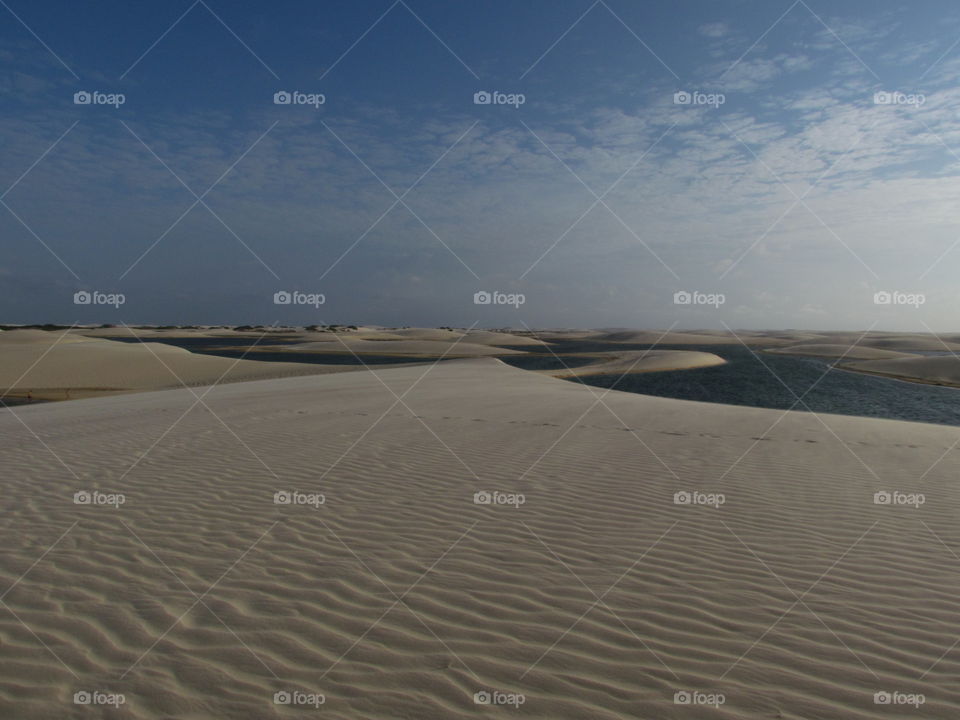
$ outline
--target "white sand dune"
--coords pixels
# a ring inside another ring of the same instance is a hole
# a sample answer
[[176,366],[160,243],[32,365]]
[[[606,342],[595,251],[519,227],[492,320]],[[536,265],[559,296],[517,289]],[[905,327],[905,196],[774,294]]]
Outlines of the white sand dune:
[[531,336],[500,332],[475,330],[466,333],[464,340],[474,344],[480,344],[502,346],[538,346],[542,347],[546,345],[544,341]]
[[433,328],[402,328],[389,330],[390,334],[414,340],[433,340],[438,341],[453,342],[462,337],[463,332]]
[[725,336],[709,334],[698,334],[675,331],[671,332],[657,331],[640,331],[625,330],[603,333],[592,338],[598,341],[624,343],[672,345],[683,344],[713,344],[720,343],[727,344],[738,341],[731,336]]
[[540,330],[536,331],[536,337],[542,341],[549,342],[556,340],[585,340],[594,339],[605,333],[595,330],[582,330],[576,329],[566,330],[549,329],[545,330]]
[[[956,427],[713,405],[611,392],[598,405],[596,389],[507,367],[489,358],[426,366],[232,384],[211,389],[204,408],[184,389],[10,409],[0,414],[4,530],[0,569],[5,607],[0,614],[0,716],[25,720],[68,717],[177,718],[388,718],[687,719],[959,717],[960,650],[953,648],[960,593]],[[127,703],[118,711],[71,705],[75,691],[123,692]],[[918,711],[874,705],[877,691],[924,693],[927,703]],[[321,710],[275,706],[274,693],[289,690],[325,694]],[[525,695],[521,709],[475,705],[474,693],[492,690]],[[674,693],[692,690],[726,696],[720,708],[674,704]],[[877,490],[924,493],[920,507],[873,504]],[[120,507],[73,503],[75,492],[94,489],[126,496]],[[323,506],[274,504],[276,491],[325,494]],[[723,493],[721,507],[674,503],[675,492]],[[475,492],[523,493],[518,506],[474,504]]]
[[[798,351],[804,348],[829,348],[827,356],[833,356],[834,349],[855,346],[858,350],[867,348],[909,354],[920,352],[941,352],[960,351],[960,343],[955,342],[956,336],[937,336],[930,334],[922,334],[874,332],[825,331],[818,333],[762,333],[748,336],[746,332],[738,332],[741,338],[753,345],[758,337],[782,340],[793,340],[788,347],[779,347],[776,351],[791,354],[813,354]],[[877,354],[876,359],[882,358]],[[896,357],[892,355],[884,357]]]
[[870,360],[841,364],[842,368],[924,383],[960,386],[960,357],[951,356],[913,356],[901,358]]
[[726,364],[725,360],[715,354],[695,351],[686,351],[651,350],[617,353],[611,353],[590,364],[569,368],[559,371],[542,371],[558,378],[577,377],[591,375],[615,375],[700,368]]
[[[460,341],[418,340],[368,340],[360,338],[342,337],[329,340],[317,341],[276,346],[263,345],[263,351],[282,351],[329,353],[346,353],[390,355],[465,357],[478,357],[496,355],[523,354],[521,350],[513,350],[489,345],[472,343],[467,340]],[[256,349],[249,356],[256,357]]]
[[224,331],[193,329],[163,329],[144,327],[139,327],[133,330],[119,326],[104,328],[75,328],[69,333],[92,338],[104,338],[131,337],[134,333],[137,337],[144,338],[171,337],[194,337],[198,338],[228,336],[233,331]]
[[919,355],[858,345],[853,345],[818,343],[812,343],[787,347],[769,348],[767,352],[782,354],[821,357],[870,360],[898,358],[919,357]]
[[544,342],[528,336],[503,332],[480,330],[465,331],[422,328],[394,329],[370,331],[362,331],[344,335],[342,339],[383,340],[394,340],[403,339],[413,341],[434,341],[452,343],[459,342],[458,347],[462,344],[474,345],[515,346],[544,346]]
[[[85,337],[109,338],[137,336],[143,339],[180,337],[191,338],[237,338],[239,345],[246,344],[252,338],[262,338],[262,346],[269,346],[271,337],[297,338],[306,343],[331,343],[367,341],[406,341],[412,343],[424,342],[454,344],[468,348],[481,345],[496,346],[544,346],[545,342],[522,334],[481,330],[465,331],[428,328],[406,328],[394,329],[362,327],[355,330],[321,331],[298,330],[287,328],[274,328],[267,330],[240,331],[216,329],[172,329],[111,327],[107,328],[79,328],[72,330],[69,334]],[[424,353],[434,352],[437,345],[427,345]],[[489,353],[479,350],[464,355],[484,355]],[[414,354],[421,354],[421,350],[413,350]],[[45,334],[44,331],[29,331]]]
[[4,333],[0,339],[0,395],[17,398],[30,394],[35,399],[72,399],[107,393],[149,390],[211,384],[217,382],[234,382],[248,380],[345,371],[357,368],[349,366],[294,363],[269,363],[246,359],[239,360],[198,354],[164,343],[129,343],[54,331],[17,330]]
[[932,335],[893,335],[885,337],[874,337],[868,336],[861,343],[872,347],[906,352],[917,351],[944,352],[960,352],[960,344],[950,342]]
[[603,342],[643,344],[674,345],[740,344],[742,342],[759,345],[771,345],[782,344],[795,340],[770,335],[766,333],[750,333],[746,331],[738,331],[736,335],[728,332],[714,331],[655,331],[618,330],[595,334],[587,339]]

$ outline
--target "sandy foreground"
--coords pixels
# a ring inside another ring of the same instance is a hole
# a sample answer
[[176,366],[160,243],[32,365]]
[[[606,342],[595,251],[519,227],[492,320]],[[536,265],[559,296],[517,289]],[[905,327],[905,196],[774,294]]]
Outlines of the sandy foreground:
[[[608,392],[515,369],[489,358],[97,398],[0,410],[3,518],[0,717],[30,718],[796,718],[959,717],[960,564],[957,428],[900,422],[717,405]],[[119,708],[74,703],[75,693],[126,700]]]

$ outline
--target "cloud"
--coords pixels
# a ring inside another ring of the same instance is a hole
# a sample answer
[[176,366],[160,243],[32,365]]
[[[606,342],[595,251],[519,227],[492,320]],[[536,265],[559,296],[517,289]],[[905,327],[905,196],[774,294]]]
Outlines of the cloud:
[[715,22],[701,25],[697,29],[698,33],[704,37],[715,38],[720,38],[730,34],[730,27],[725,22]]
[[[473,87],[411,87],[426,98],[420,107],[387,107],[346,86],[330,92],[330,107],[308,113],[251,99],[234,107],[141,107],[133,100],[120,112],[94,113],[71,106],[65,80],[26,58],[0,88],[20,106],[0,119],[0,176],[14,182],[75,119],[80,122],[5,199],[30,230],[0,206],[0,242],[5,264],[26,279],[7,305],[53,312],[74,281],[29,231],[41,238],[87,281],[109,289],[140,255],[156,244],[127,278],[132,290],[154,300],[155,321],[219,321],[205,313],[235,308],[237,320],[273,322],[272,309],[257,304],[277,282],[253,254],[291,286],[316,287],[330,297],[331,320],[462,325],[473,309],[468,297],[479,287],[519,288],[529,299],[524,320],[532,325],[670,325],[675,272],[685,284],[730,294],[732,309],[754,326],[798,325],[807,316],[839,328],[870,325],[862,283],[875,283],[871,269],[890,287],[919,287],[933,297],[950,289],[960,257],[955,199],[960,190],[960,59],[946,56],[926,80],[927,102],[920,108],[874,105],[877,82],[845,47],[799,8],[729,71],[712,53],[724,40],[678,46],[691,57],[690,88],[723,90],[728,100],[718,108],[674,105],[674,79],[662,73],[642,82],[616,73],[602,88],[580,78],[573,63],[558,81],[538,73],[522,111],[469,105]],[[890,17],[869,21],[825,19],[873,67],[920,55],[898,42]],[[734,29],[720,22],[700,26],[702,38],[730,38]],[[164,163],[199,195],[221,178],[204,200],[219,218],[191,196]],[[948,327],[956,319],[946,311],[926,321]],[[930,41],[925,48],[927,58],[950,45]],[[120,125],[121,117],[163,162]],[[549,57],[562,68],[564,44]],[[922,284],[918,278],[942,256]]]

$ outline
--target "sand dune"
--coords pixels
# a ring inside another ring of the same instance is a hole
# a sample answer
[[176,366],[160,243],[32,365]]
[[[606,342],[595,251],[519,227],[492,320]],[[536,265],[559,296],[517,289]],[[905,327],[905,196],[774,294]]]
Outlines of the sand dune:
[[271,328],[263,330],[242,331],[218,329],[161,329],[146,327],[130,328],[122,327],[98,328],[77,328],[70,331],[71,335],[105,338],[130,337],[132,333],[141,338],[167,338],[176,337],[199,338],[225,338],[236,337],[239,342],[246,342],[251,338],[263,337],[263,344],[267,346],[271,337],[298,338],[306,342],[327,342],[331,343],[359,341],[394,341],[455,343],[459,341],[468,345],[483,345],[544,346],[543,341],[524,335],[516,335],[505,332],[478,330],[467,331],[430,328],[378,328],[361,326],[355,330],[343,329],[336,331],[316,331],[288,328]]
[[[193,329],[162,329],[146,327],[138,327],[132,331],[137,337],[144,338],[189,337],[218,337],[224,335],[228,335],[234,331],[224,331]],[[93,338],[106,338],[131,337],[131,329],[124,327],[90,328],[79,327],[70,331],[71,334]]]
[[[956,428],[696,403],[613,392],[597,405],[595,390],[478,359],[398,369],[296,378],[219,386],[206,395],[207,410],[185,389],[28,407],[0,413],[5,553],[0,554],[5,610],[0,615],[4,682],[0,687],[0,716],[29,720],[58,717],[189,718],[461,718],[518,716],[548,720],[651,718],[956,718],[960,712],[960,650],[951,648],[960,595]],[[127,703],[117,711],[71,705],[75,691],[123,692]],[[919,711],[875,706],[874,692],[924,693],[927,702]],[[275,692],[323,693],[321,710],[275,706]],[[475,705],[475,692],[522,693],[521,709]],[[696,690],[725,696],[719,708],[674,704],[675,693]],[[120,507],[74,503],[75,492],[96,490],[126,496]],[[878,490],[925,494],[921,506],[874,504]],[[723,493],[720,507],[674,503],[677,492]],[[517,506],[474,503],[479,491],[523,494]],[[297,491],[308,504],[274,504],[277,491]]]
[[952,356],[915,356],[902,358],[871,360],[841,364],[842,368],[881,375],[918,382],[943,385],[960,386],[960,358]]
[[920,357],[914,354],[857,345],[813,343],[786,347],[772,348],[766,350],[772,353],[819,357],[872,360],[897,358]]
[[960,351],[960,344],[951,343],[939,337],[927,334],[878,334],[870,333],[864,336],[850,334],[846,336],[850,344],[859,341],[859,345],[883,349],[907,352],[917,351],[922,352],[939,352]]
[[[763,332],[739,331],[735,334],[724,331],[667,331],[661,330],[643,331],[625,329],[599,332],[582,338],[602,342],[640,344],[683,345],[740,344],[744,342],[755,345],[776,345],[797,342],[798,338],[792,335],[787,337]],[[551,337],[538,333],[539,337],[549,341]]]
[[624,330],[599,334],[593,338],[598,341],[623,343],[672,345],[685,344],[715,344],[719,343],[726,344],[739,342],[730,335],[699,334],[683,332],[641,331]]
[[[468,357],[519,354],[524,351],[496,347],[492,345],[476,344],[465,340],[458,342],[431,340],[368,340],[360,338],[341,337],[336,339],[275,346],[264,345],[262,350],[273,352],[281,351],[331,353],[347,353],[389,355]],[[250,355],[254,358],[257,350],[253,350]]]
[[431,340],[448,342],[452,342],[462,337],[463,333],[458,331],[434,328],[402,328],[398,329],[390,329],[388,332],[393,335],[414,340]]
[[467,332],[464,339],[470,343],[503,346],[543,346],[546,344],[543,340],[524,335],[515,335],[510,333],[474,330]]
[[[868,347],[899,352],[960,352],[960,342],[955,335],[936,336],[931,334],[913,333],[838,331],[771,331],[737,330],[732,333],[724,330],[688,330],[676,331],[619,329],[597,330],[552,330],[536,331],[534,336],[485,330],[466,331],[431,328],[390,328],[361,326],[355,330],[345,329],[321,332],[292,328],[268,328],[242,331],[218,328],[177,329],[135,328],[134,332],[141,338],[180,337],[236,338],[243,341],[263,336],[265,345],[271,337],[298,338],[306,342],[337,342],[337,338],[361,340],[396,340],[454,342],[463,337],[463,342],[498,346],[541,345],[545,342],[575,340],[617,343],[676,345],[746,344],[765,347],[827,345]],[[71,333],[89,337],[129,337],[130,330],[123,327],[102,328],[80,327]]]
[[542,341],[549,342],[556,340],[583,340],[594,339],[603,333],[596,330],[564,330],[549,329],[545,330],[540,330],[536,331],[536,337]]
[[23,398],[29,393],[34,399],[73,399],[103,394],[181,387],[181,382],[188,385],[208,385],[223,377],[222,383],[351,370],[352,366],[320,365],[297,363],[269,363],[201,355],[163,343],[127,343],[97,338],[88,338],[72,333],[31,330],[14,330],[0,335],[0,395],[9,398]]
[[649,350],[619,353],[611,353],[590,364],[557,371],[542,371],[560,379],[590,375],[619,375],[627,373],[638,373],[690,369],[726,364],[723,358],[711,353],[692,351]]

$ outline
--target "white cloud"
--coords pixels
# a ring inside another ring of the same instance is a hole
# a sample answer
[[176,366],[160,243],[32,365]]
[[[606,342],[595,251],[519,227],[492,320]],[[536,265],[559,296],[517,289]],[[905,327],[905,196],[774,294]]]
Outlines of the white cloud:
[[706,23],[698,27],[698,32],[705,37],[714,38],[720,38],[729,34],[730,30],[729,26],[723,22]]

